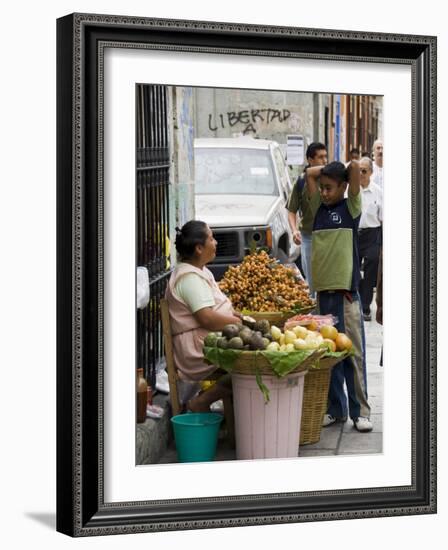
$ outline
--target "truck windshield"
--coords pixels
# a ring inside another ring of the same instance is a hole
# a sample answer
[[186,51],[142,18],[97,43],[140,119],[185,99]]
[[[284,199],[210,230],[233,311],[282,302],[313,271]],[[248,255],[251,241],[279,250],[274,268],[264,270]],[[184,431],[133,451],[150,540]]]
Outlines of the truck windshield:
[[271,158],[268,150],[213,148],[195,148],[195,194],[247,194],[276,196],[280,193],[274,177]]

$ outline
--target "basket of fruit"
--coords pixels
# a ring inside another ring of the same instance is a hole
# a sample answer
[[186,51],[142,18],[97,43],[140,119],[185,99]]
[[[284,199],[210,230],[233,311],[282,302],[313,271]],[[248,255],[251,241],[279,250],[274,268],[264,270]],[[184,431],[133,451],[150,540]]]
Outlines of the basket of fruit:
[[228,296],[236,310],[246,313],[256,319],[264,319],[281,327],[287,319],[297,314],[312,311],[316,306],[315,302],[310,296],[308,285],[303,280],[295,266],[285,266],[269,256],[265,251],[257,251],[246,256],[240,265],[229,267],[219,285],[222,291]]
[[283,332],[279,327],[273,325],[266,319],[256,319],[244,315],[241,323],[226,325],[220,333],[209,333],[204,342],[204,355],[208,361],[230,372],[252,375],[276,375],[281,377],[292,372],[304,371],[313,366],[327,351],[326,347],[321,346],[323,341],[315,332],[316,340],[309,338],[304,345],[301,345],[294,331]]

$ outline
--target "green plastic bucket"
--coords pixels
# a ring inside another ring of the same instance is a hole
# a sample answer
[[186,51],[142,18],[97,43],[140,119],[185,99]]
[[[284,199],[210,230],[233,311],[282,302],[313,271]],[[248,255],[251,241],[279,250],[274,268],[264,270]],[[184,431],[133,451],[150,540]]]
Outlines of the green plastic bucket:
[[175,416],[171,418],[178,457],[180,462],[194,462],[213,461],[215,456],[219,431],[223,416],[216,413],[188,413]]

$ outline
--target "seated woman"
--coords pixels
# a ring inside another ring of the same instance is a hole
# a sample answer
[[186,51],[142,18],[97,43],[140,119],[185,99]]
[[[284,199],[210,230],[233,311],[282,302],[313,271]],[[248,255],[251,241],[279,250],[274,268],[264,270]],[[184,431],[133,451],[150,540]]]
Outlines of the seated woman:
[[[233,310],[232,304],[219,288],[211,272],[204,266],[215,258],[217,243],[208,225],[201,221],[191,220],[180,229],[176,228],[176,237],[175,244],[179,261],[169,280],[165,295],[168,302],[173,338],[173,349],[174,361],[180,380],[193,381],[206,380],[217,367],[205,363],[203,355],[203,342],[209,331],[221,331],[226,324],[240,322],[241,316]],[[208,412],[212,403],[231,394],[231,381],[229,375],[224,375],[208,390],[191,399],[187,404],[187,409],[194,412]]]

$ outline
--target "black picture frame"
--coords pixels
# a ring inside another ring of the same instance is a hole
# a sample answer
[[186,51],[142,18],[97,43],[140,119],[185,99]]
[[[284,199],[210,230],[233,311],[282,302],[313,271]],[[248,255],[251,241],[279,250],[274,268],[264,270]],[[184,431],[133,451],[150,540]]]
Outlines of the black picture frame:
[[[221,23],[85,14],[72,14],[57,20],[57,393],[57,530],[71,536],[82,536],[342,519],[436,513],[436,37]],[[101,110],[103,77],[101,59],[107,44],[125,48],[137,48],[148,45],[175,50],[308,58],[411,65],[412,74],[412,337],[412,482],[410,486],[300,493],[273,494],[158,501],[104,503],[102,471],[102,411],[103,395],[102,372],[103,275],[102,266],[103,213],[101,180],[103,139]]]

